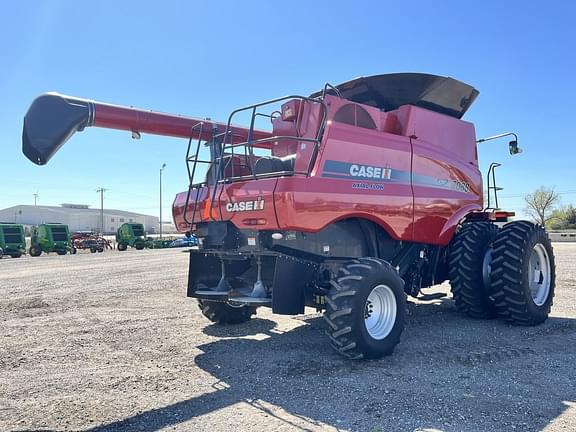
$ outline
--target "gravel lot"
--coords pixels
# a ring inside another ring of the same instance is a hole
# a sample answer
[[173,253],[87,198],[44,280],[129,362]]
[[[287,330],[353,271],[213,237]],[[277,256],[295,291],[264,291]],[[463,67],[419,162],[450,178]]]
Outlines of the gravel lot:
[[463,318],[448,299],[409,304],[408,326],[394,355],[375,362],[349,362],[332,352],[323,334],[323,320],[313,313],[298,317],[275,316],[263,308],[249,324],[231,327],[212,326],[200,313],[194,300],[185,298],[187,255],[179,250],[156,250],[117,252],[0,260],[0,431],[232,431],[347,430],[358,431],[575,431],[576,425],[576,244],[555,244],[558,273],[556,297],[552,316],[545,324],[532,328],[513,327],[498,321],[482,321]]

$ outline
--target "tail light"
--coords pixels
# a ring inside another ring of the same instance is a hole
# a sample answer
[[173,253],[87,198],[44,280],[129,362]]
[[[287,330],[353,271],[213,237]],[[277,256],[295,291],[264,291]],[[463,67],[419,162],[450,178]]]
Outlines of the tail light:
[[249,219],[245,219],[241,222],[243,222],[243,224],[252,226],[255,225],[266,225],[267,223],[267,219],[263,218],[251,218]]

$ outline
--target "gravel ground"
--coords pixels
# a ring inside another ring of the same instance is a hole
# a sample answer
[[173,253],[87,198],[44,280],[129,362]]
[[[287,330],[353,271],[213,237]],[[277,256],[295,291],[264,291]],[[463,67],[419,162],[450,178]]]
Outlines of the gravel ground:
[[556,299],[551,319],[539,327],[520,328],[497,321],[484,321],[462,318],[449,299],[409,304],[408,325],[394,355],[374,362],[348,362],[331,350],[323,333],[323,320],[313,313],[297,317],[274,316],[266,309],[259,310],[256,318],[244,325],[223,327],[210,324],[200,313],[194,300],[185,298],[187,255],[178,250],[133,251],[0,260],[0,431],[243,431],[340,430],[363,431],[576,431],[576,244],[555,244],[558,271]]

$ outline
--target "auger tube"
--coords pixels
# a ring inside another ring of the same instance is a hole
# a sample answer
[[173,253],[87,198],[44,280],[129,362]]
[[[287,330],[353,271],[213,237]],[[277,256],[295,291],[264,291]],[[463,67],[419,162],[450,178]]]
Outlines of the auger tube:
[[[226,124],[209,120],[157,112],[135,108],[109,104],[53,93],[47,93],[39,96],[33,101],[24,118],[22,141],[22,151],[29,160],[38,165],[45,165],[60,148],[75,133],[83,130],[87,127],[98,127],[167,136],[211,140],[214,130],[222,134],[226,129]],[[248,129],[236,126],[230,126],[231,140],[236,143],[248,140]],[[254,129],[252,136],[254,140],[270,137],[270,133]],[[202,129],[202,135],[199,128],[192,130],[201,121],[212,125]]]

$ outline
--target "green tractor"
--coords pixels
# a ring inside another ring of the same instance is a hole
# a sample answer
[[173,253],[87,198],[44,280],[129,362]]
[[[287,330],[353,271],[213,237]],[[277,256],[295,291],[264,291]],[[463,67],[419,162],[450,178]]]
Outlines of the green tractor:
[[44,252],[48,253],[55,252],[59,255],[65,255],[68,253],[75,254],[77,249],[72,246],[70,233],[67,225],[58,223],[51,223],[49,224],[43,224],[33,228],[31,238],[31,246],[29,250],[30,255],[34,257],[40,256]]
[[26,248],[26,244],[24,230],[23,226],[18,224],[0,223],[0,249],[3,253],[3,255],[8,255],[14,258],[18,258],[25,254]]
[[127,250],[128,246],[132,247],[138,250],[141,250],[148,246],[148,241],[146,238],[143,224],[135,223],[125,223],[119,227],[116,234],[117,247],[119,251],[123,251]]

